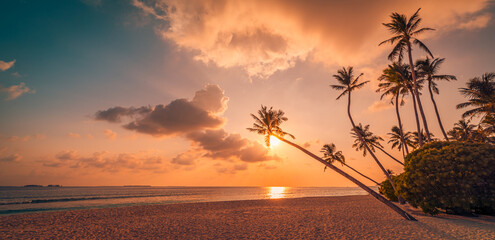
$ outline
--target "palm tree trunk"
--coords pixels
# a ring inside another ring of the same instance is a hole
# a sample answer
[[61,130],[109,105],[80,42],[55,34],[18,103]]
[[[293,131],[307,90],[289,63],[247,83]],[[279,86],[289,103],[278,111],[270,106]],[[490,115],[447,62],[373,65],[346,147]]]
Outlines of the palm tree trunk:
[[381,184],[372,179],[361,173],[355,169],[344,163],[343,164],[343,165],[349,168],[363,177],[373,182],[378,185],[382,185]]
[[[397,192],[394,182],[389,174],[375,155],[370,149],[360,133],[357,129],[353,120],[350,112],[351,100],[351,91],[349,91],[348,94],[348,109],[347,107],[348,116],[350,120],[353,127],[353,129],[356,134],[365,147],[365,148],[370,154],[373,158],[380,168],[384,173],[391,184],[391,185],[395,192]],[[402,198],[398,195],[399,201],[402,204],[404,202]]]
[[413,101],[413,104],[415,116],[417,128],[418,136],[419,147],[421,147],[423,146],[422,131],[420,125],[419,118],[417,110],[416,102],[416,98],[414,96],[413,88],[409,87],[409,91],[411,92]]
[[391,202],[362,183],[353,177],[336,167],[329,163],[328,163],[319,157],[298,145],[278,136],[274,135],[275,137],[284,142],[296,148],[318,161],[322,163],[328,167],[351,181],[367,192],[374,197],[385,204],[389,207],[407,220],[416,221],[416,219],[412,216]]
[[442,123],[440,118],[436,103],[434,99],[434,96],[432,91],[431,82],[433,80],[429,79],[428,83],[428,87],[431,99],[434,106],[435,111],[440,128],[444,137],[446,141],[449,141],[448,137],[445,131]]
[[422,106],[421,100],[419,94],[415,97],[417,97],[418,108],[419,108],[421,115],[423,123],[423,124],[425,128],[426,135],[428,142],[431,142],[431,138],[427,123],[426,119]]
[[403,163],[391,155],[382,148],[377,145],[373,144],[372,145],[380,150],[388,156],[400,164],[404,166],[404,163]]
[[[413,94],[413,99],[416,98],[418,102],[420,109],[425,129],[427,135],[428,141],[431,141],[429,132],[427,126],[426,120],[424,115],[419,97],[418,87],[416,77],[414,66],[412,58],[412,51],[410,42],[408,42],[408,51],[410,67],[413,81],[413,91],[412,96]],[[420,146],[422,146],[423,145],[422,141],[422,137],[419,137]],[[418,136],[422,135],[420,133],[419,135],[420,131],[418,127]]]
[[401,119],[399,111],[399,99],[400,93],[397,93],[395,101],[396,108],[396,112],[399,126],[401,139],[402,143],[403,153],[404,155],[404,149],[407,154],[409,154],[408,148],[404,138],[404,134],[402,126]]

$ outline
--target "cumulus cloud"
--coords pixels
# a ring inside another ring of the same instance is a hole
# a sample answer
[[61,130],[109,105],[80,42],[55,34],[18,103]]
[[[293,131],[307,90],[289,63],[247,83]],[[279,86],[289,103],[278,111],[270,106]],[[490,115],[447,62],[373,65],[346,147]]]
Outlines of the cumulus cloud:
[[375,101],[373,104],[368,107],[368,111],[371,112],[378,112],[392,108],[394,106],[389,102],[379,101]]
[[14,154],[2,156],[0,156],[0,162],[19,162],[22,158],[22,156],[16,153]]
[[142,133],[158,136],[174,135],[202,130],[219,128],[223,125],[225,120],[217,115],[225,110],[228,98],[224,96],[223,90],[217,85],[207,85],[203,90],[197,91],[192,101],[185,99],[177,99],[166,105],[158,105],[153,108],[149,107],[130,108],[120,107],[114,107],[106,110],[98,111],[95,115],[95,120],[104,120],[110,122],[121,122],[124,117],[131,120],[123,125],[124,128]]
[[66,151],[62,151],[55,155],[55,159],[48,161],[43,161],[43,166],[48,167],[58,167],[81,168],[93,168],[100,169],[103,171],[107,171],[114,172],[126,169],[135,170],[146,170],[161,171],[165,170],[165,162],[163,157],[154,155],[126,153],[112,154],[105,151],[101,152],[97,152],[87,155],[82,155],[74,150],[68,150]]
[[77,138],[75,139],[81,138],[80,134],[76,133],[69,132],[68,135],[70,138]]
[[7,101],[16,99],[22,95],[28,93],[34,94],[36,91],[27,87],[25,83],[21,82],[21,83],[17,85],[13,85],[9,87],[4,87],[0,86],[0,92],[5,92],[7,95],[6,99]]
[[106,129],[104,132],[105,136],[109,139],[113,140],[117,137],[117,133],[109,129]]
[[15,65],[13,64],[17,61],[15,60],[13,60],[9,62],[7,62],[0,60],[0,71],[5,71],[9,69]]
[[165,0],[147,1],[133,0],[133,5],[142,10],[143,14],[151,16],[163,21],[157,31],[163,38],[176,44],[180,48],[196,52],[195,59],[207,63],[212,62],[221,67],[241,66],[251,76],[265,78],[277,71],[284,70],[294,66],[297,61],[309,59],[329,65],[335,64],[342,65],[359,65],[374,59],[381,53],[390,50],[376,45],[389,35],[381,24],[388,20],[389,13],[396,11],[410,15],[420,7],[425,26],[437,28],[437,32],[486,26],[490,16],[481,12],[490,1],[482,0],[397,1],[393,0],[363,1],[352,0],[348,1],[332,0],[326,1],[310,0],[306,1],[290,0],[275,0],[225,1],[211,0],[195,1]]
[[[270,152],[262,144],[248,140],[249,139],[242,138],[240,134],[232,133],[228,133],[223,129],[219,129],[215,130],[207,130],[190,133],[186,135],[186,138],[190,140],[195,145],[199,146],[201,148],[196,152],[201,152],[201,156],[213,159],[231,161],[244,162],[246,163],[261,162],[273,160],[282,160],[279,156],[270,154]],[[183,159],[182,155],[178,155],[179,159]]]

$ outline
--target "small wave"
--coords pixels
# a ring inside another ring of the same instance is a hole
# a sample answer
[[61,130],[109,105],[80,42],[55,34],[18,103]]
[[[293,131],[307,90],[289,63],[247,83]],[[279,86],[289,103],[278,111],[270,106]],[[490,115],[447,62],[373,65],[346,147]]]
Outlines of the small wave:
[[[0,203],[0,205],[9,205],[30,204],[50,203],[57,202],[68,202],[77,201],[96,200],[115,199],[136,198],[162,197],[174,196],[178,196],[175,194],[166,194],[164,195],[143,195],[111,196],[91,197],[71,198],[67,198],[45,199],[35,199],[31,200],[14,202]],[[191,195],[195,195],[193,194],[181,194],[181,196]]]

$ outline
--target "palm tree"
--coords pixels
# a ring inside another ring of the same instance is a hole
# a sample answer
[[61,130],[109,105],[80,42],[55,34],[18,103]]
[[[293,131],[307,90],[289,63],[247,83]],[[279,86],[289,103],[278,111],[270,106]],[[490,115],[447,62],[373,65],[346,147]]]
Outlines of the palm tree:
[[282,130],[280,126],[283,122],[289,120],[284,115],[285,113],[280,110],[274,110],[271,106],[269,109],[265,106],[261,106],[261,110],[258,111],[258,116],[251,114],[255,121],[252,128],[247,128],[249,131],[264,135],[266,145],[270,146],[270,137],[273,136],[282,141],[296,148],[335,171],[360,187],[371,195],[391,208],[406,219],[415,221],[416,219],[400,208],[356,179],[338,168],[300,146],[284,138],[285,135],[295,138],[294,136]]
[[439,70],[441,64],[444,62],[445,58],[436,58],[432,60],[427,57],[424,59],[416,61],[416,66],[418,70],[419,75],[424,78],[428,81],[428,88],[430,95],[431,100],[434,106],[435,111],[440,128],[444,137],[447,142],[448,138],[443,126],[434,97],[433,92],[439,95],[439,91],[435,81],[440,80],[444,80],[448,81],[453,80],[457,80],[455,76],[451,75],[441,75],[437,74]]
[[379,142],[384,140],[379,136],[374,135],[369,129],[369,125],[367,125],[363,128],[360,122],[356,128],[364,140],[364,142],[361,141],[358,136],[355,132],[351,132],[351,134],[355,139],[354,144],[351,146],[353,147],[358,151],[363,151],[363,156],[366,156],[367,148],[366,150],[365,145],[368,145],[370,150],[374,152],[376,151],[374,149],[375,147],[397,162],[402,165],[404,165],[403,163],[394,157],[384,150],[382,144]]
[[475,137],[473,136],[477,134],[475,129],[476,125],[470,123],[471,120],[468,119],[467,122],[464,118],[455,123],[453,129],[447,133],[455,140],[458,141],[470,141]]
[[468,98],[468,102],[465,102],[457,105],[457,109],[469,107],[473,107],[473,109],[466,111],[461,117],[468,117],[481,116],[483,122],[487,117],[491,117],[495,116],[495,73],[484,73],[481,77],[477,77],[470,79],[468,83],[466,88],[461,88],[460,92]]
[[[421,131],[421,135],[417,134],[419,133],[415,131],[415,132],[412,133],[412,140],[413,148],[415,149],[421,147],[420,143],[419,145],[419,140],[420,138],[425,139],[427,137],[425,131]],[[434,135],[430,133],[430,138],[434,136]]]
[[413,143],[411,139],[412,137],[412,133],[410,132],[404,133],[406,134],[401,134],[399,127],[395,126],[393,126],[390,133],[386,134],[390,136],[390,140],[388,141],[389,145],[391,142],[392,146],[392,149],[396,148],[400,151],[402,152],[404,160],[406,155],[405,151],[407,146],[409,146],[414,147]]
[[[337,100],[343,96],[347,94],[348,98],[347,113],[351,123],[354,131],[357,135],[361,142],[365,143],[365,141],[358,130],[352,118],[350,110],[351,104],[351,92],[362,87],[370,81],[359,82],[359,78],[363,75],[362,73],[355,77],[354,76],[353,67],[348,67],[347,70],[344,66],[342,69],[338,70],[338,74],[332,76],[341,84],[339,85],[330,85],[333,89],[338,90],[344,90],[337,98]],[[382,171],[384,172],[391,184],[395,192],[396,190],[395,184],[392,179],[374,153],[370,150],[368,145],[364,143],[364,148],[368,151]],[[399,200],[402,202],[402,199]]]
[[[388,56],[388,59],[392,61],[397,58],[399,63],[402,61],[404,53],[407,49],[409,60],[409,64],[413,82],[413,98],[417,99],[418,104],[422,117],[424,126],[428,136],[430,135],[427,124],[426,119],[419,96],[418,85],[412,57],[412,44],[418,45],[420,49],[426,51],[433,59],[433,55],[424,43],[415,37],[425,31],[435,30],[431,28],[418,28],[422,20],[419,16],[420,7],[408,20],[406,16],[395,12],[391,14],[391,23],[382,23],[395,36],[380,43],[379,46],[386,43],[392,44],[396,43],[392,51]],[[422,141],[420,141],[420,145],[422,145]]]
[[321,151],[324,155],[323,159],[332,165],[334,162],[338,162],[342,164],[342,166],[345,166],[349,168],[363,177],[373,182],[378,185],[380,185],[380,183],[379,183],[365,175],[355,169],[351,167],[345,163],[345,158],[341,151],[336,151],[336,147],[333,143],[331,144],[326,144],[322,147]]
[[[408,93],[408,89],[406,84],[401,77],[394,68],[394,66],[389,65],[388,68],[384,69],[382,75],[378,79],[380,82],[378,86],[379,87],[375,92],[383,92],[380,98],[381,99],[388,95],[391,95],[391,103],[395,105],[396,115],[397,117],[399,128],[399,134],[401,142],[405,142],[401,119],[399,111],[399,105],[402,106],[404,105],[404,96]],[[409,151],[407,145],[407,144],[402,144],[403,147],[405,147],[405,151],[408,155]],[[393,99],[395,99],[395,104],[394,103]],[[416,121],[419,123],[419,120]],[[394,63],[396,66],[398,65]],[[404,155],[404,148],[403,153]]]

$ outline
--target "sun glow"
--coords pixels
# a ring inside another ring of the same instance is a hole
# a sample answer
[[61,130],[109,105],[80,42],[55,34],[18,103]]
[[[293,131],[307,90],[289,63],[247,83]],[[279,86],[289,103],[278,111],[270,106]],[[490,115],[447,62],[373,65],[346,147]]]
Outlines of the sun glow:
[[267,187],[267,191],[268,191],[267,195],[269,199],[277,199],[284,198],[285,196],[286,187]]
[[279,145],[281,141],[275,137],[274,136],[270,136],[270,144],[271,146],[275,146]]

